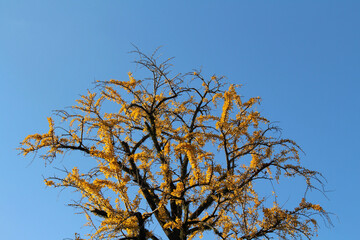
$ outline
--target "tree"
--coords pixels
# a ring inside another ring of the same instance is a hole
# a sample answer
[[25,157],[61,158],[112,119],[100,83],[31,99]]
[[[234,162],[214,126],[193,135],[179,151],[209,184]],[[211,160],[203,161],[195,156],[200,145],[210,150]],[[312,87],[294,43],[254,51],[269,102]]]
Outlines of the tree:
[[[95,239],[161,239],[158,235],[151,231],[153,224],[159,224],[168,238],[172,240],[183,240],[201,236],[206,231],[221,239],[270,239],[276,235],[281,239],[311,238],[316,232],[318,225],[316,218],[320,216],[328,220],[327,212],[319,205],[308,202],[304,196],[294,208],[288,209],[278,203],[276,197],[271,197],[271,193],[259,191],[256,187],[258,182],[281,182],[287,177],[298,177],[304,180],[308,189],[316,188],[316,183],[322,185],[320,173],[307,169],[300,164],[299,147],[293,140],[280,138],[279,130],[256,110],[259,98],[242,99],[238,93],[239,86],[226,84],[223,77],[204,77],[200,71],[174,75],[170,71],[170,59],[161,62],[155,53],[149,57],[136,49],[139,59],[135,62],[150,73],[150,77],[139,81],[130,72],[128,81],[111,80],[107,81],[97,81],[95,91],[81,97],[71,111],[56,111],[63,122],[55,127],[53,118],[48,118],[49,130],[46,134],[29,135],[21,143],[20,151],[25,155],[41,151],[43,160],[50,162],[64,152],[80,151],[94,163],[93,168],[82,172],[76,166],[62,177],[53,176],[44,180],[47,186],[73,188],[80,192],[82,197],[72,205],[81,209],[88,219],[88,225],[94,229],[89,236]],[[114,112],[105,112],[105,108]]]

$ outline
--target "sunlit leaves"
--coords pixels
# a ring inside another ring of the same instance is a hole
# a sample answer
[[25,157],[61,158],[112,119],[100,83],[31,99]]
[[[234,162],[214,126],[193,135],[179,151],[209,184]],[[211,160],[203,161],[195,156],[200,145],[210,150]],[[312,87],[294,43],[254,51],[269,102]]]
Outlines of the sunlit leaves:
[[278,131],[257,109],[260,98],[243,99],[239,93],[240,87],[232,84],[226,88],[223,77],[204,77],[200,71],[172,76],[168,70],[168,61],[158,64],[156,58],[137,52],[140,57],[138,64],[149,70],[151,79],[136,80],[131,72],[126,80],[97,81],[97,89],[81,97],[71,112],[57,111],[62,123],[56,126],[50,117],[48,133],[29,135],[21,144],[20,151],[24,154],[41,151],[45,160],[51,160],[65,151],[80,151],[93,160],[93,168],[82,173],[78,167],[66,172],[66,176],[44,179],[47,186],[73,188],[81,193],[82,198],[73,205],[81,209],[94,229],[88,236],[93,239],[158,239],[151,230],[154,220],[159,224],[169,239],[183,240],[201,236],[205,231],[212,232],[218,239],[261,239],[276,236],[283,239],[313,236],[318,226],[314,216],[319,215],[327,218],[326,212],[318,205],[301,200],[298,207],[289,209],[275,201],[268,201],[270,193],[257,191],[256,185],[259,181],[280,182],[282,176],[303,178],[308,188],[314,188],[319,174],[300,165],[299,148],[292,140],[279,138]]

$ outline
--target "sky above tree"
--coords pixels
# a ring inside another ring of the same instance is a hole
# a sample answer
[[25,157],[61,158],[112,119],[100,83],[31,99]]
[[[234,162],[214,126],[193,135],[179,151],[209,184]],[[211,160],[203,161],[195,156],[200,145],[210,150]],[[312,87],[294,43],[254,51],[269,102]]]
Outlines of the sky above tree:
[[[1,0],[0,6],[0,77],[2,85],[0,95],[2,114],[0,120],[1,145],[0,157],[4,171],[0,178],[2,185],[0,228],[4,239],[61,239],[72,238],[74,232],[86,231],[82,226],[86,221],[66,204],[71,203],[72,191],[59,192],[44,185],[43,179],[57,171],[54,167],[68,166],[77,157],[80,164],[87,164],[81,155],[66,155],[57,160],[55,164],[45,166],[43,161],[36,157],[22,158],[16,149],[24,137],[35,132],[48,132],[47,118],[53,111],[73,105],[75,100],[88,89],[92,89],[94,80],[127,79],[127,73],[132,70],[136,77],[137,67],[132,62],[136,57],[128,52],[133,50],[132,43],[147,53],[151,53],[156,47],[163,46],[160,51],[166,57],[175,57],[173,71],[185,73],[201,67],[204,74],[226,75],[228,83],[242,84],[240,93],[246,98],[259,96],[263,99],[259,109],[269,119],[281,127],[283,137],[295,140],[305,152],[302,156],[304,165],[322,173],[327,180],[326,189],[328,199],[315,191],[309,195],[323,205],[326,210],[333,213],[334,228],[328,228],[320,222],[321,227],[318,239],[353,239],[353,231],[357,226],[357,203],[359,196],[359,175],[357,170],[360,166],[356,152],[359,143],[356,125],[360,119],[358,94],[360,71],[359,65],[360,51],[359,11],[360,5],[359,1],[303,1],[299,2],[271,1],[89,1]],[[284,203],[296,195],[297,183],[290,183]]]

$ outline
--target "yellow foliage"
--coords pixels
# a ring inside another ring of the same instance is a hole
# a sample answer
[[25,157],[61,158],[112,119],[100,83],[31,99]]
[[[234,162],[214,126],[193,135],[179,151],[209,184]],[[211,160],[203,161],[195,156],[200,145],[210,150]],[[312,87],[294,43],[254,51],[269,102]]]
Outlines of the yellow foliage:
[[[66,151],[79,151],[95,164],[80,174],[80,165],[66,172],[66,176],[44,179],[46,186],[73,188],[81,193],[81,198],[74,206],[81,208],[88,220],[88,225],[96,230],[89,234],[91,239],[108,239],[135,238],[143,235],[146,239],[155,238],[150,226],[156,220],[169,238],[177,234],[185,236],[182,240],[200,237],[204,231],[212,232],[221,239],[256,239],[277,237],[281,239],[290,239],[304,236],[309,238],[316,233],[317,223],[313,213],[327,217],[326,211],[319,205],[301,200],[298,207],[290,209],[276,202],[271,206],[268,199],[270,192],[258,192],[255,184],[260,180],[281,180],[281,175],[303,178],[308,187],[313,188],[313,179],[318,179],[319,173],[300,166],[299,147],[292,140],[282,139],[276,134],[277,130],[255,107],[261,98],[254,98],[244,101],[238,92],[239,88],[231,83],[225,91],[221,77],[204,78],[199,72],[183,75],[170,76],[166,63],[156,65],[156,60],[151,57],[144,57],[138,62],[151,71],[152,81],[135,79],[132,73],[128,73],[128,80],[97,81],[98,89],[81,97],[73,108],[73,112],[59,111],[58,114],[63,123],[56,126],[52,118],[48,118],[49,129],[47,133],[29,135],[21,143],[20,151],[24,154],[42,152],[45,160],[50,161]],[[187,81],[190,77],[195,85]]]

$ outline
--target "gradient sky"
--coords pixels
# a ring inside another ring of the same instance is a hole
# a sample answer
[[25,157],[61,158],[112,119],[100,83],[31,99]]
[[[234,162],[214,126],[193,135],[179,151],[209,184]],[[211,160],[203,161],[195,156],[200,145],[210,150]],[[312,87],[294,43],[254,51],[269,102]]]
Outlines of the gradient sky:
[[360,114],[359,88],[360,66],[360,1],[321,0],[315,1],[239,1],[199,1],[138,1],[110,0],[106,1],[74,0],[0,0],[0,97],[1,107],[0,130],[1,189],[0,206],[0,230],[2,239],[21,240],[40,240],[73,238],[73,232],[84,232],[84,218],[66,205],[72,198],[72,192],[44,187],[43,176],[48,176],[57,171],[53,167],[65,165],[70,159],[60,158],[55,165],[45,167],[43,161],[35,157],[22,158],[15,149],[26,135],[49,130],[46,117],[52,115],[52,110],[59,109],[72,105],[77,97],[93,87],[92,82],[96,79],[102,80],[126,78],[127,72],[136,68],[132,63],[134,56],[128,53],[134,44],[149,54],[158,46],[164,46],[161,51],[167,57],[175,56],[173,71],[186,72],[201,67],[206,74],[226,75],[230,83],[242,84],[241,94],[245,97],[261,96],[263,100],[260,109],[270,120],[275,121],[283,130],[283,136],[294,139],[306,153],[302,158],[305,166],[322,172],[327,180],[327,199],[320,194],[314,193],[314,198],[333,214],[334,228],[328,228],[321,223],[318,239],[356,239],[360,213],[358,203],[360,196],[359,126]]

